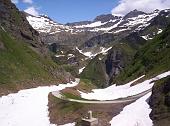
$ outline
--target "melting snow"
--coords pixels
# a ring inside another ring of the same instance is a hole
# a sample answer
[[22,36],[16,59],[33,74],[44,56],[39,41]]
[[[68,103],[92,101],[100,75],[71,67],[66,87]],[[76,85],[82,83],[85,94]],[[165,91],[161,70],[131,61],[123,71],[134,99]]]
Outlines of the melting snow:
[[[71,83],[65,84],[61,84],[57,86],[43,87],[34,88],[32,89],[22,90],[17,93],[13,94],[8,94],[10,95],[0,97],[0,126],[56,126],[52,124],[50,124],[48,114],[48,96],[49,92],[60,90],[61,90],[67,87],[72,87],[77,85],[79,81],[79,79],[76,79],[76,81]],[[73,126],[73,124],[68,124],[65,126]]]
[[69,31],[71,30],[70,27],[62,25],[63,24],[59,24],[51,20],[46,17],[36,16],[38,17],[32,16],[28,16],[27,19],[30,24],[31,26],[32,24],[32,27],[40,32],[48,33],[53,34],[60,32],[64,30],[69,30]]
[[60,125],[58,126],[75,126],[75,123],[68,123],[70,124]]
[[73,54],[69,54],[67,55],[68,59],[75,57],[75,55]]
[[[108,32],[113,29],[113,32],[117,33],[120,32],[131,29],[131,28],[136,27],[135,30],[136,31],[142,30],[142,29],[146,27],[150,24],[149,21],[159,14],[159,11],[154,11],[153,13],[143,14],[136,17],[129,18],[125,19],[122,18],[108,21],[104,22],[98,21],[94,22],[84,25],[69,26],[65,25],[59,24],[53,21],[46,17],[36,16],[38,17],[32,16],[28,16],[27,19],[34,29],[39,30],[37,31],[46,33],[55,34],[63,31],[65,32],[69,32],[72,34],[76,34],[79,32],[89,31],[94,32],[102,31],[103,32]],[[111,26],[110,23],[113,23]],[[109,24],[108,26],[106,25]]]
[[89,58],[92,58],[98,55],[99,54],[101,54],[106,55],[107,53],[112,47],[107,48],[101,47],[100,46],[100,51],[96,53],[93,54],[92,52],[84,52],[77,47],[76,48],[79,52],[80,53]]
[[56,58],[60,57],[64,57],[66,55],[55,55],[55,57],[58,57]]
[[91,90],[94,92],[90,93],[86,93],[79,91],[81,95],[82,98],[92,100],[112,100],[120,98],[124,98],[130,96],[138,94],[150,89],[151,89],[154,84],[153,82],[154,80],[158,80],[167,76],[170,75],[170,71],[168,71],[153,78],[148,80],[145,80],[145,81],[134,86],[131,86],[132,83],[145,76],[142,76],[139,78],[135,80],[124,85],[119,86],[113,85],[107,88],[103,89],[97,89]]
[[103,23],[100,21],[96,21],[98,22],[94,22],[90,24],[85,25],[75,26],[77,28],[85,28],[88,27],[86,28],[90,27],[88,28],[92,27],[96,27],[106,24],[108,22]]
[[161,29],[159,29],[157,33],[158,34],[162,33],[163,30]]
[[79,69],[79,74],[81,74],[85,68],[86,67],[83,67]]
[[124,107],[123,111],[118,114],[117,116],[113,117],[111,121],[110,120],[111,126],[152,126],[153,124],[152,125],[152,121],[149,116],[149,115],[151,111],[150,106],[148,104],[148,100],[151,95],[151,93],[148,93],[148,94],[142,97],[133,103]]

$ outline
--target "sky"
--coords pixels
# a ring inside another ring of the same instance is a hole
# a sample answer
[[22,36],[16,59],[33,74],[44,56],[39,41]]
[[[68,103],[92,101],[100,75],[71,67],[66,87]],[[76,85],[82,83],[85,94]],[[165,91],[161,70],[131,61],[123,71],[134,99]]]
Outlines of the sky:
[[109,14],[122,15],[122,16],[135,9],[137,9],[146,12],[150,12],[156,9],[165,9],[170,8],[170,0],[11,0],[19,9],[36,16],[40,14],[43,14],[47,15],[54,20],[60,23],[64,24],[70,22],[74,22],[92,20],[97,16],[103,14]]

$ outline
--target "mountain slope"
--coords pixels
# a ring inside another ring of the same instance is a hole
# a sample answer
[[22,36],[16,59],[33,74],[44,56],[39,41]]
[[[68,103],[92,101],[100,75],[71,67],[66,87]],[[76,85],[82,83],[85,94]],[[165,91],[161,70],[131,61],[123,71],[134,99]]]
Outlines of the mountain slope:
[[[0,16],[0,92],[2,93],[10,91],[14,91],[21,88],[26,88],[35,87],[39,85],[47,85],[51,83],[63,82],[67,82],[71,78],[70,74],[66,72],[63,68],[55,64],[51,59],[47,51],[46,46],[40,40],[38,32],[33,29],[29,24],[24,16],[15,6],[15,5],[10,2],[10,0],[4,0],[0,2],[0,6],[2,7],[0,10],[1,15]],[[5,10],[5,14],[1,14],[4,12]]]
[[159,35],[152,40],[151,40],[142,47],[136,54],[131,64],[127,66],[121,74],[116,78],[118,82],[125,81],[125,80],[127,81],[141,75],[145,74],[148,76],[153,76],[157,74],[161,73],[170,69],[170,24],[163,32],[163,33]]
[[123,43],[115,43],[111,49],[105,55],[101,54],[97,56],[89,62],[89,63],[80,75],[82,79],[87,79],[91,80],[93,84],[94,84],[98,87],[106,87],[110,85],[110,82],[112,82],[112,79],[122,71],[124,67],[128,65],[128,64],[132,59],[133,55],[135,54],[136,50],[128,44],[128,40],[124,41]]
[[41,34],[44,41],[48,43],[49,41],[51,42],[60,44],[65,45],[71,44],[73,46],[80,46],[92,38],[105,33],[110,33],[114,34],[115,37],[119,38],[128,34],[135,31],[139,31],[144,29],[145,28],[149,25],[150,25],[150,21],[158,15],[160,11],[155,11],[151,13],[146,13],[136,10],[129,12],[125,17],[121,17],[115,16],[110,14],[97,16],[93,21],[87,21],[64,24],[62,24],[56,23],[47,17],[41,16],[36,17],[31,15],[27,16],[27,19],[32,26]]

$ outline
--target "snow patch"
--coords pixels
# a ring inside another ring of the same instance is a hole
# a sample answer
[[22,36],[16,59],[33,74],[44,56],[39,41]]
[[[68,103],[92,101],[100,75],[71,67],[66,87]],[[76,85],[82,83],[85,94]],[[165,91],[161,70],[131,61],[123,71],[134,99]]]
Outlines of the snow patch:
[[55,55],[55,57],[59,58],[60,57],[64,57],[66,55]]
[[100,26],[106,24],[108,22],[103,23],[100,21],[96,21],[98,22],[94,22],[90,24],[84,25],[74,26],[77,28],[91,28]]
[[100,51],[99,51],[96,53],[88,52],[84,52],[77,47],[76,46],[76,50],[80,51],[78,52],[89,58],[92,58],[98,55],[99,54],[101,54],[106,55],[107,53],[112,47],[107,48],[101,47],[100,46]]
[[61,126],[75,126],[77,124],[75,123],[70,123],[63,125],[58,125]]
[[116,84],[113,85],[104,89],[95,89],[91,90],[94,92],[90,93],[86,93],[79,91],[81,95],[82,98],[92,100],[112,100],[116,99],[123,98],[131,96],[136,95],[143,92],[148,90],[152,88],[154,84],[154,82],[152,81],[158,80],[162,78],[167,77],[169,74],[170,76],[170,71],[168,71],[153,78],[148,80],[145,80],[145,81],[134,86],[131,86],[132,83],[145,76],[142,76],[139,78],[124,85],[118,86],[116,86]]
[[[67,87],[71,87],[75,86],[79,83],[79,79],[77,79],[75,80],[77,81],[66,84],[61,84],[57,86],[53,86],[47,87],[49,86],[34,88],[32,89],[22,90],[17,93],[13,94],[8,94],[10,95],[0,97],[0,126],[54,126],[54,124],[50,124],[48,114],[49,114],[48,109],[48,94],[53,91],[56,91],[61,90]],[[69,126],[74,126],[72,125],[66,125]]]
[[148,94],[142,97],[133,103],[124,107],[123,111],[118,114],[117,116],[113,117],[111,121],[110,122],[111,126],[151,126],[153,125],[152,121],[149,116],[149,115],[151,111],[150,106],[148,104],[148,99],[150,98],[151,94],[152,93],[148,93]]
[[86,67],[83,67],[79,69],[79,74],[81,74],[85,68]]
[[158,34],[162,33],[163,30],[161,29],[159,29],[157,33]]
[[6,32],[6,31],[3,26],[0,25],[2,30],[5,32]]

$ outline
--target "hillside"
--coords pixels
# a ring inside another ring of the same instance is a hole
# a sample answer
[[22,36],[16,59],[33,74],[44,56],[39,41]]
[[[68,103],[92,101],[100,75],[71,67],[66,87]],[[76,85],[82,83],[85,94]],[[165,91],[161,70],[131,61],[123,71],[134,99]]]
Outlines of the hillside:
[[[41,38],[44,42],[49,44],[49,48],[51,49],[54,54],[53,58],[55,62],[66,65],[68,69],[73,71],[74,75],[78,75],[78,70],[85,67],[84,72],[80,75],[82,79],[89,79],[101,87],[107,86],[114,82],[115,78],[131,61],[137,50],[138,50],[146,43],[164,30],[170,22],[170,12],[169,8],[164,10],[156,10],[150,13],[146,13],[138,10],[131,11],[124,16],[117,16],[109,14],[101,15],[97,16],[94,20],[90,21],[75,22],[71,23],[63,24],[57,23],[46,16],[37,16],[27,15],[27,19],[32,26],[39,32]],[[97,57],[98,54],[102,54],[103,49],[107,50],[103,56],[99,56],[101,60]],[[112,51],[108,51],[107,49],[111,49],[113,47]],[[70,59],[69,55],[73,54],[71,58]],[[118,55],[119,59],[115,60]],[[115,54],[117,50],[118,54]],[[97,69],[101,67],[103,69]]]
[[170,30],[170,24],[163,32],[152,40],[149,41],[135,54],[134,58],[130,64],[124,70],[115,80],[120,83],[120,82],[124,81],[128,81],[139,76],[144,74],[148,76],[153,76],[157,74],[161,73],[170,69]]
[[36,87],[39,85],[48,85],[54,83],[62,82],[66,82],[69,81],[70,77],[71,77],[69,73],[65,72],[64,69],[54,63],[51,59],[47,51],[46,46],[40,40],[38,32],[33,29],[29,24],[26,19],[23,15],[10,1],[11,0],[5,0],[1,2],[0,1],[0,5],[4,8],[0,10],[0,13],[4,13],[2,12],[6,10],[5,15],[0,15],[1,16],[0,23],[1,27],[0,28],[0,89],[1,95],[5,92],[10,91],[14,91],[21,88]]
[[107,87],[111,84],[110,83],[115,76],[119,74],[119,73],[131,60],[136,51],[127,43],[120,43],[122,44],[116,43],[118,44],[113,45],[112,49],[109,50],[108,54],[103,55],[101,54],[97,55],[94,59],[92,59],[83,71],[80,76],[83,79],[87,79],[89,80],[98,87],[100,88]]

